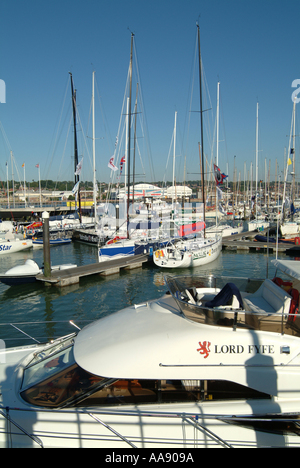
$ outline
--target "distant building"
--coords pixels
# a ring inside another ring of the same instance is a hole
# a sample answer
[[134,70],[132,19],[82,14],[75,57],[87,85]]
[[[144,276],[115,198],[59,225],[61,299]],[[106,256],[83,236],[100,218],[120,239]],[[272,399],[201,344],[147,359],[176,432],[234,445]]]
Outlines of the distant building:
[[187,197],[190,198],[192,195],[192,189],[186,186],[179,186],[178,185],[174,186],[168,187],[167,192],[167,197],[170,198],[175,198],[173,199]]
[[[149,197],[160,198],[166,196],[166,191],[163,189],[159,187],[155,186],[151,184],[143,183],[145,184],[138,184],[134,186],[134,199],[139,198]],[[123,198],[127,198],[127,192],[127,188],[125,193],[125,188],[121,188],[119,193],[118,198],[123,199]],[[131,186],[130,188],[130,198],[132,198],[133,196],[133,189]]]
[[[192,189],[186,186],[172,186],[167,188],[161,188],[151,184],[143,183],[145,184],[138,184],[134,186],[134,197],[137,198],[151,197],[156,198],[173,198],[192,197]],[[125,194],[125,188],[121,188],[118,196],[121,200],[123,197],[127,198],[127,189]],[[132,187],[130,187],[130,198],[132,198],[132,194],[133,192]]]

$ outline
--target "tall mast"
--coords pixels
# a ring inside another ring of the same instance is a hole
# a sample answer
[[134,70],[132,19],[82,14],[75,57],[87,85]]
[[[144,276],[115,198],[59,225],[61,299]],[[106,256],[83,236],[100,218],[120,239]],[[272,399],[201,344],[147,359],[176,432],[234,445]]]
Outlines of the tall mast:
[[95,227],[96,225],[96,211],[97,213],[96,204],[96,179],[95,150],[95,105],[94,84],[94,78],[95,72],[93,72],[92,79],[92,117],[93,123],[92,121],[93,131],[93,181],[93,193],[94,213],[94,217]]
[[[217,87],[217,126],[216,145],[216,165],[219,166],[219,119],[219,95],[220,87],[220,83],[218,80]],[[217,186],[215,186],[215,208],[216,218],[215,216],[216,222],[216,226],[218,226],[218,205]]]
[[[202,177],[202,194],[204,210],[203,219],[205,224],[205,197],[204,176],[204,154],[203,133],[203,116],[202,95],[202,64],[201,57],[200,36],[200,31],[199,24],[197,24],[198,36],[198,49],[199,71],[199,76],[200,98],[200,112],[201,134],[201,138],[200,142],[201,148],[201,155]],[[204,230],[204,235],[205,233],[205,228]]]
[[[294,204],[295,190],[295,135],[295,115],[296,97],[293,104],[293,135],[291,152],[292,158],[292,165],[293,163],[292,170],[291,174],[292,176],[292,204]],[[294,212],[292,212],[292,221],[294,221]]]
[[136,90],[136,97],[134,114],[135,116],[134,135],[134,142],[133,161],[133,187],[132,202],[134,205],[134,195],[135,177],[135,164],[136,146],[136,134],[137,116],[137,111],[138,97],[138,93],[139,83],[137,83]]
[[173,186],[172,201],[172,210],[174,210],[175,189],[175,166],[176,148],[176,139],[177,121],[177,111],[175,111],[174,129],[174,133],[173,152],[173,171],[172,182]]
[[129,215],[130,193],[130,155],[131,133],[131,110],[132,88],[132,71],[133,49],[133,41],[134,35],[135,34],[131,33],[131,49],[130,54],[129,77],[129,94],[128,117],[128,135],[127,146],[128,144],[127,157],[128,161],[127,168],[127,178],[128,176],[127,182],[128,186],[127,188],[128,192],[127,197],[127,237],[129,237],[128,227],[129,225]]
[[258,181],[258,113],[259,105],[257,101],[256,119],[256,182],[255,189],[256,187],[255,195],[256,219],[257,221],[257,199]]
[[[74,172],[76,172],[76,170],[78,163],[78,152],[77,143],[76,122],[76,89],[74,92],[72,73],[70,73],[71,84],[72,100],[73,114],[74,136]],[[79,212],[80,222],[81,220],[81,210],[80,191],[78,187],[78,196]],[[80,181],[79,180],[79,175],[75,175],[75,184]],[[76,196],[75,197],[75,209],[77,212],[77,207]]]
[[14,170],[13,168],[14,164],[13,153],[14,152],[10,151],[11,156],[11,160],[12,176],[12,190],[13,204],[14,209],[15,207],[15,198],[14,181]]
[[220,86],[220,82],[218,82],[217,87],[217,131],[216,144],[217,142],[216,149],[216,163],[217,167],[219,164],[219,160],[218,162],[219,156],[219,96]]

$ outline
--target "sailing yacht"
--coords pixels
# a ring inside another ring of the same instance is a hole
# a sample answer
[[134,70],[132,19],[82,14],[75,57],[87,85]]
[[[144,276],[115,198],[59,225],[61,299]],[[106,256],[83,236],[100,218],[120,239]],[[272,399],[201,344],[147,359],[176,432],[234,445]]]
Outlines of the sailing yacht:
[[184,268],[201,266],[212,262],[217,259],[222,249],[222,236],[215,236],[210,238],[198,237],[170,240],[166,246],[155,251],[153,257],[154,264],[162,268]]
[[220,224],[220,225],[208,227],[206,229],[206,236],[209,237],[215,236],[215,234],[221,235],[223,237],[227,237],[232,235],[239,234],[244,231],[243,230],[243,224],[240,224],[236,226],[232,226],[227,224],[224,225]]
[[[296,113],[295,114],[296,106],[296,99],[293,104],[293,109],[291,126],[289,146],[289,152],[290,156],[288,157],[286,169],[285,174],[286,174],[285,179],[284,186],[283,205],[281,210],[283,217],[282,222],[280,226],[280,231],[282,236],[298,236],[299,232],[299,226],[297,222],[294,222],[294,211],[295,181],[295,138],[296,136],[295,131],[296,131],[295,127]],[[286,194],[286,185],[288,173],[288,167],[292,164],[292,170],[291,174],[292,178],[292,199],[291,203],[287,202],[285,194]],[[291,210],[284,210],[286,204],[291,206]],[[288,219],[284,219],[284,215],[285,211],[290,211],[286,213]],[[293,142],[291,148],[291,139],[293,136]]]

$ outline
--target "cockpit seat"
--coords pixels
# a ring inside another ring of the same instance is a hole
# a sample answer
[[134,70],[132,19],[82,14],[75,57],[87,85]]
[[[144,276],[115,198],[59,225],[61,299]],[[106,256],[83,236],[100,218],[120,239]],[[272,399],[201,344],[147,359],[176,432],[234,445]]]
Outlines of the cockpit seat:
[[266,313],[271,314],[277,313],[278,314],[288,314],[290,309],[291,297],[286,291],[278,286],[270,280],[266,279],[260,287],[255,293],[248,296],[244,299],[245,306],[245,310],[253,312],[262,314]]

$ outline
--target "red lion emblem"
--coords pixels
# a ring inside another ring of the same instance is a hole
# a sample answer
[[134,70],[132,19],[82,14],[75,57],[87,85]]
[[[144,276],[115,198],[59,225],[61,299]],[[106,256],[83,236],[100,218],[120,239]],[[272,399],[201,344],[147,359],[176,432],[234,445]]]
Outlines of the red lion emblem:
[[206,341],[204,341],[203,344],[200,341],[199,344],[200,348],[197,349],[198,352],[202,355],[204,355],[204,359],[205,359],[209,356],[211,343]]

